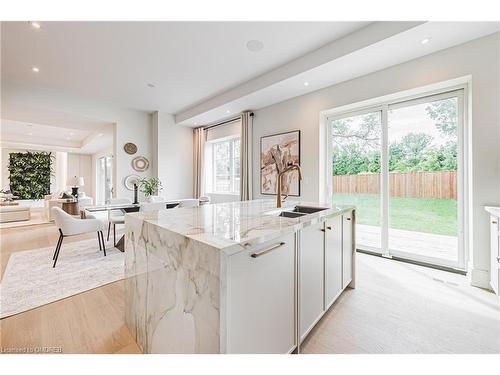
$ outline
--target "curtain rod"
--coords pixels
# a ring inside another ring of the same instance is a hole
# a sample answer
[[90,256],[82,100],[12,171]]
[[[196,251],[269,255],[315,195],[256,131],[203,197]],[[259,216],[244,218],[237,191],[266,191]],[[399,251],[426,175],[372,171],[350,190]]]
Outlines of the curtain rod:
[[[200,127],[206,130],[222,125],[236,121],[240,119],[240,116],[236,117],[211,125],[207,126],[205,126]],[[250,116],[253,117],[253,112],[250,112]]]

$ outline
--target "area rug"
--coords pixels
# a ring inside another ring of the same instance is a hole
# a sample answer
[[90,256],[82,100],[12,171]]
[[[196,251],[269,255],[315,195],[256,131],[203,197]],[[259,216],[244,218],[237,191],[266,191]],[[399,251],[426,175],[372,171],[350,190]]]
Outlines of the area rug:
[[56,267],[52,268],[53,263],[52,258],[54,251],[54,247],[24,251],[13,253],[10,257],[0,285],[0,319],[16,314],[110,283],[120,280],[124,278],[124,254],[115,248],[107,246],[107,257],[99,250],[97,235],[95,239],[76,242],[64,242],[62,246]]

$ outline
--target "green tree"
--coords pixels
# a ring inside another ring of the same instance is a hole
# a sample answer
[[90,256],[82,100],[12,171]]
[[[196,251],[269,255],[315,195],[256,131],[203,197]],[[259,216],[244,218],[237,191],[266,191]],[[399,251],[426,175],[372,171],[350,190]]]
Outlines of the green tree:
[[458,121],[457,110],[457,98],[449,98],[447,99],[435,101],[429,104],[425,109],[430,118],[436,121],[436,126],[443,135],[452,137],[456,137],[457,133],[457,125]]
[[361,121],[354,122],[352,118],[336,120],[332,122],[333,154],[333,171],[334,175],[350,175],[362,173],[380,173],[380,131],[381,126],[380,121],[380,116],[376,113],[371,113],[361,116]]

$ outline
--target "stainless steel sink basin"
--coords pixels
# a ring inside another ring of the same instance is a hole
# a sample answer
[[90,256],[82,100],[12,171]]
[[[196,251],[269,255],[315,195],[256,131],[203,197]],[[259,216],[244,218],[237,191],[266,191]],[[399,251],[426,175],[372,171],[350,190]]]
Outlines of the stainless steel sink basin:
[[301,206],[299,205],[292,208],[287,209],[283,210],[270,212],[269,214],[276,214],[277,216],[291,218],[296,218],[321,211],[325,210],[328,208],[321,207]]
[[310,214],[325,210],[328,208],[319,207],[303,206],[295,206],[293,210],[290,212],[306,214]]
[[278,216],[282,217],[295,218],[299,217],[307,215],[305,214],[307,213],[303,213],[288,211],[281,211]]

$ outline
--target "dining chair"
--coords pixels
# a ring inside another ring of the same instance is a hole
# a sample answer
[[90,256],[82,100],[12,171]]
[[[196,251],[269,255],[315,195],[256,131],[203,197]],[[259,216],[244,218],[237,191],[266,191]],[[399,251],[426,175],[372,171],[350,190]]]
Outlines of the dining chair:
[[[111,225],[113,225],[113,236],[114,238],[113,243],[116,247],[116,224],[125,224],[124,214],[124,210],[108,210],[108,221],[107,242],[109,240]],[[109,205],[128,204],[132,204],[132,200],[128,198],[111,198],[109,201]]]
[[94,218],[80,219],[73,216],[67,213],[58,207],[52,207],[51,212],[57,226],[60,234],[53,257],[54,262],[52,267],[55,268],[59,255],[63,240],[65,237],[78,235],[93,232],[97,232],[98,241],[100,250],[104,251],[104,256],[106,256],[106,252],[103,234],[104,224],[99,220]]

